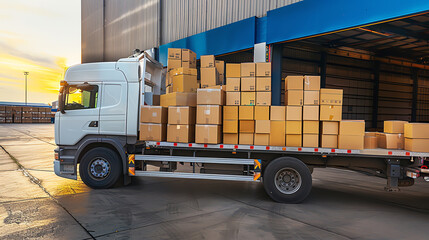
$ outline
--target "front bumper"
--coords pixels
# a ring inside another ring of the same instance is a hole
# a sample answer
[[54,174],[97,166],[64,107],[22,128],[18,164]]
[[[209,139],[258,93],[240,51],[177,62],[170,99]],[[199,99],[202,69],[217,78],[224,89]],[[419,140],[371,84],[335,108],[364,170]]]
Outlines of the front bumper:
[[[77,180],[77,175],[73,173],[75,172],[64,171],[66,167],[66,164],[60,164],[62,163],[58,160],[54,160],[54,171],[56,175],[65,178],[70,179]],[[74,169],[74,166],[67,164],[69,166],[67,166],[68,168],[73,167]]]

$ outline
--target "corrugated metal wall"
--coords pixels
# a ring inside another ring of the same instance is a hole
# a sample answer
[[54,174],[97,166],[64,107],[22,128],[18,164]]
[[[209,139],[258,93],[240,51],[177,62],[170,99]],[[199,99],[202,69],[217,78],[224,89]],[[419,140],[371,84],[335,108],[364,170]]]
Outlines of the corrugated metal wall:
[[103,28],[104,14],[103,1],[97,1],[83,0],[81,7],[81,52],[82,50],[81,59],[83,63],[87,62],[91,62],[103,60],[104,44],[104,26]]

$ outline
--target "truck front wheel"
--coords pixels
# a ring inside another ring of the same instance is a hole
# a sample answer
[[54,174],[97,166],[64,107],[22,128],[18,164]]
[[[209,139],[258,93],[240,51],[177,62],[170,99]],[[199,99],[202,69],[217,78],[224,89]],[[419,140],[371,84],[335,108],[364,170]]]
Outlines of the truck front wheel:
[[264,187],[268,195],[275,201],[285,203],[298,203],[303,201],[310,193],[312,186],[312,177],[309,169],[301,160],[291,157],[280,157],[270,162],[265,169],[263,179]]
[[118,156],[115,152],[110,149],[102,147],[98,147],[93,149],[89,151],[82,157],[79,168],[80,176],[83,182],[88,186],[95,189],[100,189],[109,188],[113,186],[118,180],[121,175],[121,170],[122,168],[120,160]]

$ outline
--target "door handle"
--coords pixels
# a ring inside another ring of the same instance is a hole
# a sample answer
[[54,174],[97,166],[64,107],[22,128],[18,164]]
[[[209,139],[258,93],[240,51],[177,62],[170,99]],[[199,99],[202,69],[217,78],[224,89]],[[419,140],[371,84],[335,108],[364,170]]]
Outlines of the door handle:
[[89,127],[98,127],[98,121],[91,121],[89,125]]

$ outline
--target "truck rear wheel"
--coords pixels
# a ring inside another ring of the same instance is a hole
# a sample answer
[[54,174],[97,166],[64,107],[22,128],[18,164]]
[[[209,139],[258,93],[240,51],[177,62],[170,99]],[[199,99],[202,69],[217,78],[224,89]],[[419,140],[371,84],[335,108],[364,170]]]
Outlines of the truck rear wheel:
[[301,160],[291,157],[280,157],[270,162],[265,169],[263,179],[264,187],[268,195],[276,202],[289,203],[298,203],[303,201],[310,193],[312,186],[312,177],[309,169]]
[[121,175],[122,166],[119,157],[115,152],[110,149],[102,147],[98,147],[91,150],[86,153],[83,157],[80,162],[79,169],[80,176],[83,182],[88,186],[95,189],[100,189],[109,188],[113,186],[118,180]]

